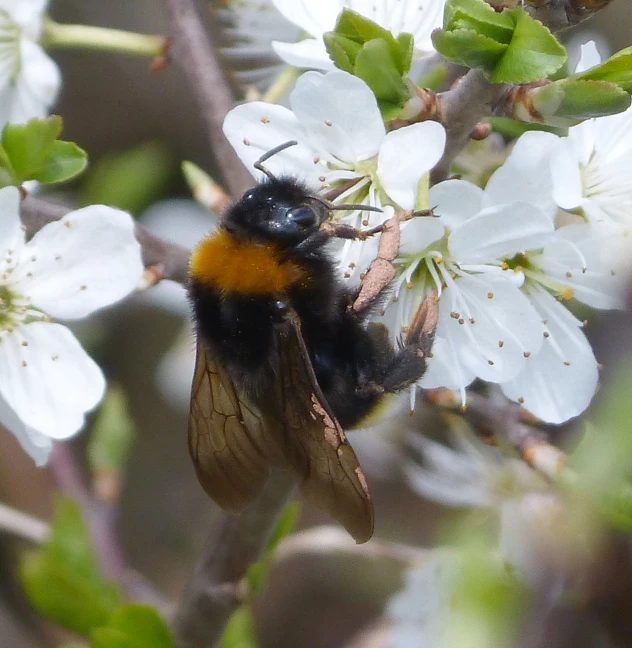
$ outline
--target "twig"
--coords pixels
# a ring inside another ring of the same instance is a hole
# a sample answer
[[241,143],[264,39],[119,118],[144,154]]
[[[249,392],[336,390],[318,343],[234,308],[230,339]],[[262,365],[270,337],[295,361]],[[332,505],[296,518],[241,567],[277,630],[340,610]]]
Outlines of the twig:
[[503,85],[494,85],[487,80],[481,69],[471,69],[462,77],[452,89],[437,95],[439,120],[445,127],[447,136],[445,150],[442,158],[432,172],[432,179],[434,183],[444,180],[448,175],[451,164],[467,143],[470,134],[482,119],[493,112],[493,104],[507,88]]
[[173,59],[177,61],[186,75],[206,126],[210,145],[217,158],[221,163],[225,184],[233,196],[240,196],[253,184],[253,180],[224,136],[222,126],[224,118],[235,102],[232,91],[217,57],[214,52],[211,34],[204,28],[194,4],[193,0],[167,0],[167,7],[170,18],[172,43],[170,52]]
[[49,525],[43,521],[5,505],[0,503],[0,530],[8,532],[28,540],[38,543],[42,542],[47,538],[50,531]]
[[66,443],[56,443],[50,455],[49,468],[55,481],[63,492],[78,502],[86,519],[100,564],[106,576],[114,581],[122,581],[128,569],[120,548],[114,529],[114,517],[113,510],[96,501],[92,496],[81,474],[71,447]]
[[274,471],[260,497],[239,517],[221,513],[212,531],[203,555],[190,582],[182,595],[177,608],[173,625],[179,648],[208,648],[214,645],[221,635],[230,616],[242,601],[241,583],[249,566],[256,562],[264,547],[280,513],[293,491],[293,481],[289,473]]
[[[468,392],[465,414],[478,431],[489,437],[500,438],[517,450],[526,462],[539,472],[552,479],[559,478],[566,465],[566,454],[549,443],[545,432],[524,422],[529,414],[518,405],[506,402],[498,405],[491,398],[472,392]],[[427,393],[427,399],[431,404],[453,408],[461,405],[455,401],[450,392],[442,390]],[[442,396],[447,393],[451,394],[447,400]]]
[[347,532],[337,527],[331,526],[322,526],[309,529],[292,535],[283,541],[275,553],[274,562],[278,563],[293,559],[294,557],[307,555],[314,556],[318,555],[355,556],[366,558],[367,560],[384,559],[392,560],[407,566],[421,561],[428,556],[427,550],[399,543],[384,541],[373,539],[371,543],[357,544]]
[[[157,269],[158,279],[170,279],[179,283],[186,283],[190,251],[182,246],[164,240],[151,233],[146,228],[136,224],[136,236],[142,247],[143,259],[145,266]],[[49,223],[63,218],[70,210],[66,207],[28,196],[21,203],[21,217],[28,237],[32,236],[44,226]]]
[[80,469],[71,447],[68,443],[58,443],[53,446],[48,466],[61,491],[77,501],[85,517],[100,565],[107,578],[119,582],[130,599],[151,604],[164,611],[168,608],[165,598],[139,574],[129,567],[124,557],[115,527],[117,512],[115,508],[105,505],[94,498],[80,471]]

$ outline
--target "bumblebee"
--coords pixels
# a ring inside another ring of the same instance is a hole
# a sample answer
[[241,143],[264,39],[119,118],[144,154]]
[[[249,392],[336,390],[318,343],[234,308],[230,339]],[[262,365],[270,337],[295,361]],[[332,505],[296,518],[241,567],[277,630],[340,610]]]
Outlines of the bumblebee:
[[195,247],[190,259],[188,291],[197,327],[197,358],[192,390],[188,445],[200,483],[211,498],[223,509],[234,514],[242,512],[262,489],[272,465],[290,470],[296,475],[305,496],[345,526],[358,543],[367,541],[373,533],[373,509],[366,481],[354,451],[346,439],[344,429],[358,426],[386,397],[409,386],[423,375],[433,336],[415,324],[401,347],[395,350],[384,326],[366,323],[370,306],[357,313],[352,307],[356,293],[341,283],[326,249],[332,230],[320,227],[328,221],[334,206],[293,177],[274,177],[262,163],[294,141],[267,152],[254,166],[268,176],[227,210],[218,228]]

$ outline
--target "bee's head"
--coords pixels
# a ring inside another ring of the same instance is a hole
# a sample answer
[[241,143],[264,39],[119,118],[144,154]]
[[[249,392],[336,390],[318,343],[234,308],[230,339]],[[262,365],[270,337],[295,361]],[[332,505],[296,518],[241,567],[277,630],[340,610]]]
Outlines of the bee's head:
[[310,193],[308,189],[294,178],[283,177],[265,181],[245,193],[239,201],[230,208],[223,218],[224,227],[235,234],[258,237],[275,242],[282,246],[292,246],[299,243],[318,230],[320,226],[329,216],[329,210],[326,204]]

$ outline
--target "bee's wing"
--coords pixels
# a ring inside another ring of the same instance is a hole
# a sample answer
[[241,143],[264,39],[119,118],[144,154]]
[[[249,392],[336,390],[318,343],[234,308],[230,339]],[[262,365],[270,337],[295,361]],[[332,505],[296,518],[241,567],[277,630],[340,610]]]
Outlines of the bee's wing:
[[198,338],[196,365],[192,389],[188,436],[189,450],[200,482],[207,494],[223,509],[231,513],[240,513],[257,496],[269,474],[270,463],[264,451],[265,445],[263,422],[260,414],[237,393],[232,382],[220,365],[216,363],[205,349],[203,340]]
[[301,332],[298,316],[291,310],[284,326],[279,328],[278,351],[280,365],[277,384],[279,403],[283,413],[283,429],[275,432],[283,434],[280,444],[290,468],[302,478],[302,490],[307,498],[326,511],[343,525],[358,543],[366,542],[373,534],[373,508],[365,478],[354,451],[346,439],[344,432],[327,403],[318,384]]

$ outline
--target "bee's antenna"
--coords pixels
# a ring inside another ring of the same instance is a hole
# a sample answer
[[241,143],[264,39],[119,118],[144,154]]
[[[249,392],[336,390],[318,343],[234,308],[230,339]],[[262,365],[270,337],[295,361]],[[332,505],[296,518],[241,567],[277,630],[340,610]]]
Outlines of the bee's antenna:
[[253,165],[255,169],[262,172],[273,181],[277,179],[272,172],[263,165],[263,163],[278,153],[281,152],[290,147],[298,144],[297,140],[292,140],[283,143],[269,150],[260,157]]
[[333,211],[339,210],[340,211],[348,211],[355,210],[368,211],[382,213],[383,209],[374,206],[361,204],[335,204],[329,200],[321,196],[313,195],[312,198],[325,206],[328,210]]
[[357,210],[375,212],[381,213],[384,211],[382,209],[374,206],[361,204],[348,204],[345,203],[337,205],[333,205],[329,208],[333,211],[338,210],[346,210],[350,211],[353,210]]

